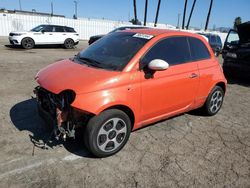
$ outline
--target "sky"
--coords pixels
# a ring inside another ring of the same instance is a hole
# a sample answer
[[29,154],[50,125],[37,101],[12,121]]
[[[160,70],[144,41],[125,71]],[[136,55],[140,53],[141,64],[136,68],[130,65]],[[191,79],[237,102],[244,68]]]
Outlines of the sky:
[[[133,18],[134,14],[133,7],[133,0],[77,0],[78,4],[78,17],[97,18],[103,18],[113,20],[127,21]],[[218,27],[232,27],[234,19],[239,16],[242,18],[242,22],[250,21],[250,0],[214,0],[214,1],[209,24],[209,28]],[[22,10],[30,11],[34,9],[38,12],[51,12],[51,2],[53,2],[54,8],[54,14],[62,14],[69,18],[72,18],[75,10],[74,0],[4,0],[0,0],[0,8],[12,9],[19,9],[19,1],[21,2]],[[181,14],[180,20],[180,24],[182,23],[183,9],[185,0],[162,0],[160,10],[158,21],[160,23],[170,24],[176,26],[178,18],[178,14]],[[197,0],[196,4],[190,24],[191,26],[200,27],[204,27],[209,6],[211,0]],[[147,22],[154,22],[158,0],[148,0],[148,7]],[[143,22],[144,16],[144,12],[145,0],[137,0],[137,15],[139,20]],[[193,0],[188,0],[186,19],[187,21]]]

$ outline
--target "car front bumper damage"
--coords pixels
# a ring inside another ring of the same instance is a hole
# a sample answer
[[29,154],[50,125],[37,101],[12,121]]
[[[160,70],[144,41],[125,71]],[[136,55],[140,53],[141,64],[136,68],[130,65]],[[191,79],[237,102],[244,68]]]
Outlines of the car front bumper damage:
[[75,130],[82,127],[86,124],[91,115],[86,112],[73,108],[69,105],[74,101],[75,95],[73,91],[69,90],[64,91],[58,94],[55,94],[39,86],[34,89],[35,96],[36,95],[38,111],[39,115],[44,119],[49,128],[53,129],[54,135],[58,140],[61,136],[65,141],[67,137],[75,138]]

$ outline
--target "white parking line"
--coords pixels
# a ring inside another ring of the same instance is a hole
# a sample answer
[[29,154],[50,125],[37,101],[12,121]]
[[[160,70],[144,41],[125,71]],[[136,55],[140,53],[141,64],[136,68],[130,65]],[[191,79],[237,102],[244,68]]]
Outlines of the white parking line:
[[67,161],[71,161],[83,158],[77,155],[71,154],[69,155],[64,157],[62,160]]
[[52,158],[50,159],[34,163],[23,167],[8,171],[4,173],[0,174],[0,179],[10,175],[23,173],[24,172],[33,168],[41,166],[43,164],[51,164],[55,162],[57,160]]
[[10,175],[14,174],[18,174],[23,173],[23,172],[33,168],[36,167],[37,167],[43,164],[43,162],[37,162],[39,163],[35,163],[24,167],[15,169],[4,173],[2,174],[0,174],[0,178],[3,178]]
[[[52,159],[46,160],[45,160],[28,165],[20,168],[15,169],[5,172],[1,174],[0,175],[0,179],[10,175],[23,173],[24,172],[33,168],[35,168],[41,166],[43,164],[51,164],[55,162],[56,161],[58,161],[58,159],[50,158]],[[61,159],[63,161],[73,161],[79,159],[83,158],[82,157],[74,154],[71,154],[66,156]],[[3,164],[3,165],[1,163],[1,166],[11,163],[15,162],[20,160],[22,158],[17,158],[19,159],[15,159]]]

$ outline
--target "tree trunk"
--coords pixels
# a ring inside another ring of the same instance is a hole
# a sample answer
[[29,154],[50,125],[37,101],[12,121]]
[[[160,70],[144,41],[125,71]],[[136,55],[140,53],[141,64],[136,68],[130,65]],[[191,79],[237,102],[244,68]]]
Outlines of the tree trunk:
[[155,28],[157,25],[157,24],[159,12],[161,1],[162,0],[158,0],[158,4],[156,14],[154,26]]
[[210,3],[210,5],[207,17],[206,21],[205,30],[207,30],[209,22],[210,16],[211,11],[213,3],[213,0],[211,0]]

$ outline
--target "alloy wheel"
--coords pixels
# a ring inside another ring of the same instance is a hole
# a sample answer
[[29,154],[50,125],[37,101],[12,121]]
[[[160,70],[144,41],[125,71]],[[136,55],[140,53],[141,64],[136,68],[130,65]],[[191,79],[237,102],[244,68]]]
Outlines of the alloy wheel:
[[110,152],[115,150],[122,144],[125,139],[127,132],[127,126],[125,122],[120,118],[111,118],[102,125],[98,133],[97,138],[97,145],[100,150],[104,152]]

